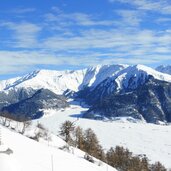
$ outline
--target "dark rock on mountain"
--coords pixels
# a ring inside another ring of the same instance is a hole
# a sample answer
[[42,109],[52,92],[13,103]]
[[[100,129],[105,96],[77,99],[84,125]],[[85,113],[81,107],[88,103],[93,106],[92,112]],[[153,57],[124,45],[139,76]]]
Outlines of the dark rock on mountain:
[[7,106],[11,104],[16,103],[27,98],[31,97],[31,96],[37,91],[31,88],[26,88],[28,89],[22,88],[19,89],[12,89],[7,92],[4,91],[0,91],[0,110],[5,106]]
[[22,120],[35,119],[40,118],[43,114],[43,109],[56,109],[68,107],[69,105],[66,101],[65,97],[61,96],[62,95],[57,95],[51,91],[47,89],[41,89],[37,91],[35,91],[37,92],[30,97],[13,104],[11,104],[8,106],[2,108],[2,112],[8,113],[12,115],[12,117],[16,119],[17,120]]
[[96,118],[97,116],[102,118],[106,117],[111,119],[115,117],[119,117],[124,116],[128,117],[129,116],[136,119],[143,119],[151,123],[158,123],[159,121],[166,122],[171,122],[171,83],[166,82],[157,80],[151,77],[144,85],[141,85],[136,89],[132,91],[123,93],[117,93],[109,94],[104,98],[99,99],[97,103],[92,106],[87,113],[84,114],[84,117],[89,118]]

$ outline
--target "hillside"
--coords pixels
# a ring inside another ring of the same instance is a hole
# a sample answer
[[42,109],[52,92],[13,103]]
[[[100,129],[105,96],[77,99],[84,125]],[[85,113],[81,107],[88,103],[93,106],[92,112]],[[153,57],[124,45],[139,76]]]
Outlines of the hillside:
[[97,165],[89,162],[84,159],[83,158],[84,153],[79,150],[75,149],[75,153],[74,154],[62,151],[57,148],[59,146],[61,146],[61,144],[65,144],[61,139],[57,138],[53,139],[53,142],[56,147],[53,147],[37,142],[17,133],[15,133],[1,126],[0,127],[3,145],[0,145],[0,150],[2,151],[8,148],[10,148],[13,152],[11,155],[0,153],[0,170],[3,171],[52,171],[66,171],[64,170],[81,171],[79,170],[85,171],[89,170],[90,171],[106,171],[106,167],[109,171],[117,171],[111,167],[104,164],[100,165],[102,166],[97,166]]

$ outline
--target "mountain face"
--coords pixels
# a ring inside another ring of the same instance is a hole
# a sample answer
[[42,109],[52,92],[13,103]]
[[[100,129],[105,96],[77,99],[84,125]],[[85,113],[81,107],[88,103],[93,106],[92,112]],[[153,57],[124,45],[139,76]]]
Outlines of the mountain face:
[[0,91],[0,110],[5,106],[7,106],[11,104],[16,103],[27,98],[31,97],[31,96],[37,91],[31,88],[26,89],[24,88],[20,88],[18,89],[11,89],[7,92],[8,91]]
[[88,89],[84,89],[78,93],[78,95],[81,99],[82,98],[86,99],[86,102],[90,104],[90,105],[95,104],[100,101],[104,99],[106,97],[112,94],[123,94],[129,92],[130,92],[136,89],[140,86],[145,84],[149,79],[149,78],[153,77],[154,79],[162,81],[171,82],[171,76],[166,74],[164,74],[154,70],[151,68],[141,65],[137,65],[133,66],[130,66],[120,71],[116,74],[111,77],[106,78],[105,80],[98,84],[95,88],[91,89],[91,87]]
[[146,121],[152,123],[158,123],[159,121],[166,122],[171,122],[171,83],[166,82],[157,80],[151,77],[145,84],[141,85],[136,89],[127,93],[115,94],[111,94],[100,100],[89,109],[89,111],[84,114],[84,117],[89,118],[95,118],[97,117],[102,119],[106,118],[123,117],[121,116],[127,117],[131,117],[135,119],[145,120]]
[[28,117],[34,118],[41,117],[43,109],[55,108],[56,109],[67,107],[69,105],[64,97],[72,97],[82,99],[91,106],[90,110],[84,114],[84,117],[93,118],[100,116],[100,118],[106,118],[112,119],[113,117],[128,116],[138,119],[145,120],[149,122],[157,123],[158,121],[171,122],[170,118],[171,98],[170,100],[171,89],[170,91],[171,83],[171,75],[165,74],[143,65],[128,66],[128,65],[100,65],[98,66],[76,71],[55,71],[45,70],[35,71],[23,77],[8,80],[0,81],[0,110],[19,115],[25,115]]
[[9,105],[4,107],[1,109],[2,113],[7,113],[12,115],[10,117],[14,118],[14,119],[22,121],[23,120],[36,119],[41,117],[42,115],[43,117],[43,109],[59,109],[68,107],[69,105],[64,97],[60,95],[57,95],[51,91],[47,89],[41,89],[37,91],[30,97],[26,98],[23,100],[16,102],[18,103],[13,103]]
[[155,69],[158,71],[163,73],[170,74],[171,76],[171,65],[165,65],[167,66],[162,65],[160,66],[159,66]]

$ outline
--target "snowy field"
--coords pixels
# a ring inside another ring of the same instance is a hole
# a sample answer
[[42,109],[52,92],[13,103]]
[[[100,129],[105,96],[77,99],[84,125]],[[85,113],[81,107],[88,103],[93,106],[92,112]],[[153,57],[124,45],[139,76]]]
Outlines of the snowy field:
[[[1,126],[0,127],[1,134],[2,140],[3,145],[0,145],[0,171],[69,171],[67,170],[74,171],[107,171],[105,170],[112,171],[116,171],[115,169],[103,163],[102,162],[100,166],[98,166],[99,162],[95,164],[89,162],[83,158],[84,154],[83,152],[77,149],[72,150],[75,153],[69,153],[50,146],[44,143],[40,143],[30,139],[20,134],[16,133]],[[52,138],[54,144],[58,145],[62,145],[63,141],[59,138],[55,136],[57,138]],[[2,153],[2,151],[4,151],[8,148],[9,148],[14,152],[10,155]]]
[[62,123],[67,120],[75,121],[76,126],[80,126],[84,129],[88,128],[92,128],[94,130],[98,137],[102,146],[106,149],[109,149],[110,147],[114,147],[118,145],[126,147],[135,154],[145,154],[152,162],[159,161],[163,163],[167,168],[171,168],[171,126],[165,126],[152,124],[142,123],[132,123],[125,121],[116,121],[112,122],[106,121],[101,121],[86,119],[79,118],[82,112],[88,109],[76,105],[76,104],[64,110],[58,111],[50,110],[46,111],[46,116],[34,122],[39,122],[43,124],[51,131],[55,134],[58,135],[59,128]]

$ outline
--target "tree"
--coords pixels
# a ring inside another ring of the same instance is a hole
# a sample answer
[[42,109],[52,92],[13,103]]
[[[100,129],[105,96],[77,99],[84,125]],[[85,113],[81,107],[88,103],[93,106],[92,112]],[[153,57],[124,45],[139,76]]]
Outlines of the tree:
[[118,169],[122,169],[120,170],[127,171],[131,169],[127,166],[129,166],[133,164],[133,162],[131,162],[132,153],[129,152],[128,149],[124,149],[123,147],[117,146],[116,146],[114,150],[114,148],[110,148],[107,152],[106,157],[107,163],[113,167],[117,168]]
[[150,170],[151,171],[167,171],[165,167],[159,162],[155,162],[157,163],[151,165]]
[[124,147],[116,146],[114,150],[114,148],[110,148],[107,152],[106,154],[107,162],[110,165],[121,171],[166,171],[165,167],[159,162],[158,162],[154,164],[150,165],[148,159],[144,156],[145,157],[140,156],[136,156],[131,153],[128,149],[126,149],[122,148]]
[[42,138],[48,141],[51,140],[51,136],[49,135],[48,130],[44,127],[45,126],[40,123],[39,124],[38,122],[37,127],[38,128],[35,133],[35,137],[32,138],[38,141],[39,141],[39,138]]
[[9,112],[5,111],[4,112],[0,112],[0,121],[3,126],[9,127],[10,125],[10,121],[11,123],[12,116]]
[[83,150],[84,150],[84,138],[83,129],[82,128],[78,126],[75,130],[74,132],[75,140],[75,145],[78,149]]
[[74,122],[68,121],[69,120],[66,121],[61,125],[59,133],[64,139],[66,142],[66,143],[70,144],[72,141],[71,134],[74,130],[75,129],[75,125]]
[[97,158],[97,159],[104,160],[105,156],[104,158],[105,155],[101,145],[100,145],[96,135],[92,129],[90,128],[86,130],[85,129],[84,138],[84,151],[88,153],[88,154],[93,156]]
[[30,121],[25,121],[24,120],[22,129],[21,133],[24,134],[27,127],[28,128],[31,126],[32,122]]

